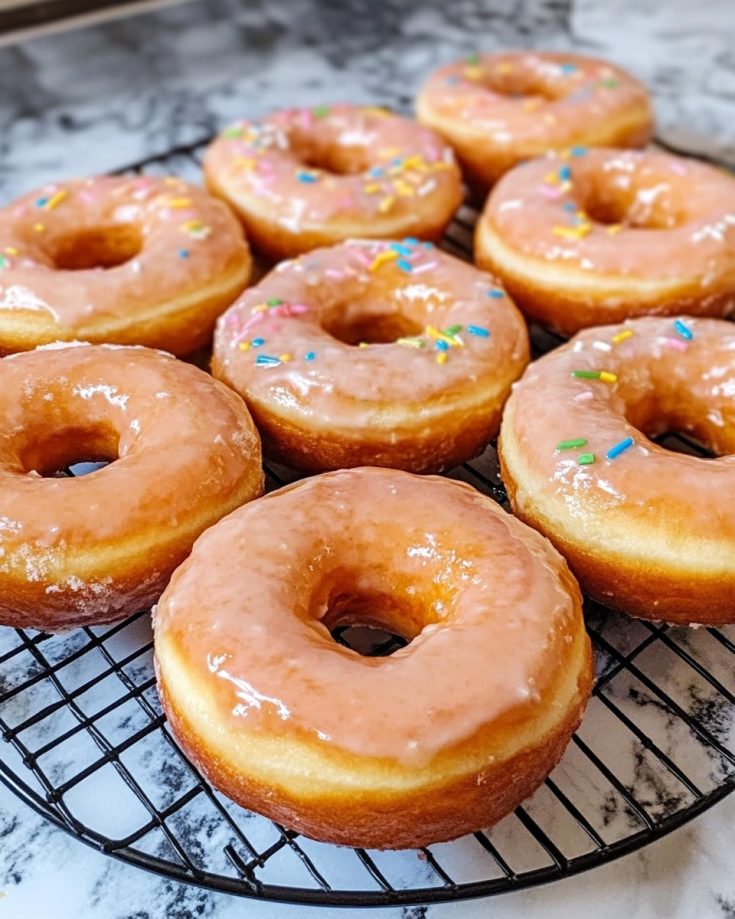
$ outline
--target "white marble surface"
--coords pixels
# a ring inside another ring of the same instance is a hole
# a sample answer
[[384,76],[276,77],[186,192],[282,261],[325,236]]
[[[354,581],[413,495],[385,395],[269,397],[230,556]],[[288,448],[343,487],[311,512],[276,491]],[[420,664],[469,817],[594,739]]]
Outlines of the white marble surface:
[[[330,12],[311,0],[263,4],[210,0],[0,49],[0,201],[46,180],[113,168],[206,135],[234,116],[256,114],[279,104],[318,103],[348,98],[406,106],[426,71],[446,59],[475,50],[507,46],[575,48],[610,56],[651,82],[662,134],[683,147],[735,160],[735,14],[731,0],[596,3],[592,0],[506,0],[491,4],[476,0],[411,5],[399,2],[330,4]],[[337,916],[346,912],[253,903],[169,882],[104,857],[51,827],[0,787],[0,919],[130,919]],[[735,917],[735,876],[731,842],[735,802],[733,797],[663,841],[594,872],[531,891],[464,904],[384,910],[387,919],[500,916],[582,917]],[[687,747],[691,739],[667,728],[656,699],[621,681],[611,687],[611,698],[655,737],[669,755],[688,764],[703,789],[718,783],[724,773],[722,762]],[[693,676],[654,660],[645,663],[658,680],[666,678],[687,709],[732,749],[733,715]],[[627,736],[609,755],[623,755],[629,785],[653,812],[664,813],[681,805],[683,798]],[[567,759],[560,774],[581,797],[600,801],[599,825],[623,833],[631,816],[615,797],[588,789]],[[142,762],[166,793],[180,787],[153,757]],[[713,652],[699,633],[675,638],[703,661]],[[585,723],[589,742],[615,747],[592,716]],[[4,705],[0,717],[22,721],[25,703]],[[635,634],[635,627],[617,626],[616,639],[622,649]],[[78,751],[52,765],[63,774],[82,754]],[[111,807],[89,796],[90,820]],[[423,869],[413,854],[404,861],[418,877]],[[732,691],[732,667],[718,675]]]

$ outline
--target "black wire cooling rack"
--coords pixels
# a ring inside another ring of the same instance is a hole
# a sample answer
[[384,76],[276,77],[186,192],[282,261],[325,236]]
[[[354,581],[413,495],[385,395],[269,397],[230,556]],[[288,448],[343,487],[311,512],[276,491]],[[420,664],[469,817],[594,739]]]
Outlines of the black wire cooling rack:
[[[347,906],[428,903],[489,895],[551,881],[592,868],[654,841],[724,798],[735,786],[735,628],[686,629],[628,619],[588,601],[585,616],[597,653],[597,678],[587,714],[561,762],[537,793],[493,829],[407,853],[357,850],[316,843],[233,804],[201,779],[170,736],[156,693],[148,611],[110,627],[80,629],[57,637],[26,630],[0,629],[0,780],[55,825],[107,854],[177,880],[264,900]],[[193,144],[131,166],[126,171],[175,174],[197,180],[202,144]],[[504,503],[494,447],[451,473]],[[447,250],[468,259],[475,213],[464,207],[444,240]],[[696,443],[676,434],[663,440],[673,450],[705,454]],[[537,355],[559,343],[547,334],[533,330]],[[284,469],[267,469],[270,489],[291,478]]]

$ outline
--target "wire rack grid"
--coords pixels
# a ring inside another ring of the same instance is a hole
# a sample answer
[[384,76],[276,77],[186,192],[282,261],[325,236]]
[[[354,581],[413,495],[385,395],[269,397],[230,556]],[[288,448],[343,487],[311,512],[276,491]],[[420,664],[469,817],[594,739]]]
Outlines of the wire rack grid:
[[[586,716],[560,764],[534,796],[494,828],[451,842],[406,852],[365,851],[317,843],[231,803],[198,775],[171,737],[156,692],[148,610],[110,627],[86,628],[55,636],[26,630],[0,629],[0,780],[51,822],[104,853],[170,878],[221,891],[267,900],[339,906],[369,906],[429,903],[489,895],[548,882],[595,867],[659,839],[728,795],[735,787],[735,630],[731,627],[687,629],[629,619],[587,601],[585,618],[597,652],[597,679]],[[122,171],[199,176],[203,142],[172,150]],[[451,472],[502,503],[506,502],[492,445],[482,456]],[[469,258],[475,211],[464,206],[448,232],[443,247],[462,258]],[[678,434],[663,440],[671,449],[705,455],[700,445]],[[553,348],[559,341],[535,328],[532,333],[536,355]],[[268,488],[275,488],[294,477],[287,469],[268,467]]]

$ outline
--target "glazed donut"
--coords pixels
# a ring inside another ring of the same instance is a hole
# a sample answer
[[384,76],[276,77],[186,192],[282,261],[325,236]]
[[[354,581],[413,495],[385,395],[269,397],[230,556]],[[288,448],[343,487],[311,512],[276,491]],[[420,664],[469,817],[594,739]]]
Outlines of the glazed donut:
[[[241,400],[209,375],[166,354],[141,348],[76,343],[50,346],[0,359],[0,414],[4,420],[0,444],[0,623],[52,631],[112,621],[151,604],[160,594],[175,567],[187,556],[197,535],[235,507],[261,494],[262,478],[258,435]],[[56,478],[53,473],[81,460],[110,461],[105,467],[78,478]]]
[[226,129],[207,150],[203,166],[209,190],[225,199],[240,216],[255,247],[277,260],[353,237],[388,238],[409,235],[438,241],[462,200],[461,177],[450,148],[428,128],[375,107],[343,105],[285,109],[257,121],[242,121]]
[[492,277],[428,244],[409,239],[402,242],[354,240],[281,264],[258,285],[245,293],[217,323],[212,372],[244,397],[262,435],[266,454],[292,467],[313,472],[363,465],[390,466],[416,472],[440,471],[478,454],[497,431],[503,402],[528,361],[528,335],[521,316]]
[[416,106],[418,119],[438,132],[452,145],[468,178],[483,190],[498,180],[503,173],[522,161],[556,150],[578,145],[621,147],[643,147],[652,136],[653,118],[649,97],[644,86],[622,69],[600,59],[565,53],[543,53],[526,51],[472,56],[440,68],[431,75],[418,96]]
[[568,336],[583,328],[647,314],[728,316],[735,308],[735,179],[710,165],[658,152],[600,150],[578,151],[568,158],[544,158],[518,167],[503,177],[491,194],[475,232],[476,263],[497,273],[528,317]]
[[[545,540],[464,483],[366,467],[323,475],[285,488],[231,514],[199,538],[189,559],[176,571],[154,614],[155,656],[159,690],[174,736],[211,783],[241,804],[316,839],[360,847],[405,848],[453,838],[495,823],[535,790],[558,761],[579,721],[590,691],[593,656],[582,618],[579,591],[563,560]],[[357,624],[387,629],[412,642],[389,657],[365,657],[333,640],[329,630]]]
[[[566,557],[585,590],[605,605],[644,618],[683,623],[735,622],[735,508],[729,498],[735,477],[735,423],[735,328],[722,320],[649,318],[585,331],[531,365],[509,399],[503,419],[500,441],[501,469],[516,514],[546,535]],[[719,459],[708,459],[674,453],[652,442],[649,437],[669,431],[688,432],[709,446]]]
[[26,350],[58,340],[83,340],[159,347],[176,354],[187,354],[208,343],[216,318],[244,288],[250,276],[251,258],[240,225],[221,202],[178,179],[144,176],[111,177],[107,176],[50,185],[28,194],[0,210],[0,353]]

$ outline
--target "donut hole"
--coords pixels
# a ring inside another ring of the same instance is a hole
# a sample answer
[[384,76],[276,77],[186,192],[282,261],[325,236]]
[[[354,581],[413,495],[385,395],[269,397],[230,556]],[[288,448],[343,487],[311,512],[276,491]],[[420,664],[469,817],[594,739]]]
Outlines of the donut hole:
[[359,144],[351,145],[340,143],[327,137],[321,139],[308,135],[301,135],[294,133],[291,137],[291,147],[300,164],[308,169],[317,169],[337,175],[355,175],[365,172],[371,164],[365,147]]
[[58,239],[54,243],[52,258],[57,269],[74,271],[98,268],[107,269],[122,265],[134,258],[140,253],[142,246],[142,236],[140,231],[135,225],[123,224],[82,230]]
[[575,182],[575,197],[581,208],[595,223],[606,225],[622,225],[629,228],[650,229],[671,229],[681,225],[686,221],[687,217],[683,209],[672,195],[662,193],[658,186],[640,187],[634,183],[624,189],[617,186],[606,176],[595,176]]
[[21,452],[20,460],[25,473],[34,472],[43,477],[55,478],[72,476],[76,477],[92,473],[115,461],[119,456],[119,437],[117,432],[111,429],[97,428],[70,427],[65,429],[52,431],[45,435],[36,435]]
[[421,335],[425,329],[417,322],[399,312],[351,315],[348,311],[341,313],[337,311],[324,324],[325,331],[343,343],[353,346],[361,344],[383,344],[392,343],[401,338]]
[[697,456],[704,459],[712,459],[722,456],[735,454],[735,436],[732,432],[733,427],[726,418],[724,423],[718,423],[705,406],[690,406],[685,396],[674,389],[671,393],[644,393],[627,405],[625,414],[626,420],[658,445],[672,452]]
[[513,98],[531,99],[535,98],[541,101],[554,101],[562,97],[567,91],[567,87],[556,86],[538,73],[514,68],[508,71],[497,69],[484,73],[479,82],[488,89],[495,93]]
[[397,597],[375,590],[334,592],[330,597],[322,621],[336,641],[364,656],[387,656],[410,643],[421,631],[425,624],[424,617],[409,604]]

